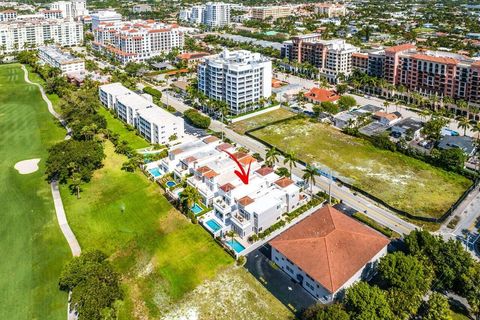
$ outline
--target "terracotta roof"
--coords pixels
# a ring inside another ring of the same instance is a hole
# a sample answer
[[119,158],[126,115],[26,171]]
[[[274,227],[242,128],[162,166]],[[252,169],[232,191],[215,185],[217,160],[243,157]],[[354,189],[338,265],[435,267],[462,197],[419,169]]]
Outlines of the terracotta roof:
[[248,155],[244,157],[239,160],[240,163],[244,165],[249,165],[249,164],[254,162],[257,160],[250,155]]
[[364,53],[354,52],[353,54],[352,52],[352,57],[356,57],[361,58],[368,59],[368,54]]
[[254,202],[254,200],[248,196],[246,196],[238,200],[238,203],[241,205],[245,207]]
[[379,118],[385,118],[391,121],[399,118],[396,114],[392,113],[388,113],[381,111],[379,111],[374,114],[374,117]]
[[177,155],[183,152],[184,151],[180,148],[174,150],[171,152],[175,155]]
[[410,57],[413,59],[434,62],[444,64],[457,64],[459,61],[457,59],[446,57],[437,57],[429,55],[423,54],[415,54]]
[[265,166],[266,167],[263,167],[255,171],[257,173],[261,175],[261,176],[265,176],[273,172],[274,172],[273,168]]
[[235,187],[235,186],[230,183],[226,183],[226,184],[221,186],[220,189],[224,191],[224,192],[228,192],[236,188]]
[[326,101],[332,102],[337,100],[341,97],[334,92],[326,89],[318,88],[312,88],[310,91],[304,94],[305,97],[319,102],[328,102]]
[[177,57],[178,59],[187,60],[196,59],[204,57],[210,55],[209,53],[205,52],[194,52],[192,53],[183,53],[178,55]]
[[390,47],[386,49],[385,48],[385,52],[392,53],[396,53],[407,50],[412,49],[413,49],[416,47],[412,44],[407,43],[399,45]]
[[294,181],[289,178],[285,177],[282,178],[274,182],[279,186],[279,187],[284,188],[294,183]]
[[337,291],[362,268],[378,254],[390,242],[387,238],[350,217],[341,213],[332,207],[327,206],[318,210],[308,217],[270,241],[271,246],[281,253],[324,287],[332,293]]
[[210,136],[208,137],[203,139],[203,143],[204,142],[208,144],[215,142],[219,140],[220,139],[214,136]]
[[218,173],[213,170],[211,170],[203,174],[203,176],[209,179],[213,178],[214,177],[219,175]]
[[229,149],[233,147],[231,144],[227,143],[223,143],[216,147],[217,150],[222,151]]
[[207,166],[203,166],[199,168],[198,167],[197,172],[198,172],[202,174],[213,170],[209,167]]
[[193,162],[197,160],[198,159],[193,156],[191,156],[187,157],[184,161],[185,163],[189,163]]
[[232,155],[238,160],[240,160],[247,156],[248,156],[248,154],[243,152],[242,152],[238,151],[240,152],[236,152]]
[[480,60],[478,61],[477,61],[473,63],[472,64],[471,66],[473,67],[480,68]]

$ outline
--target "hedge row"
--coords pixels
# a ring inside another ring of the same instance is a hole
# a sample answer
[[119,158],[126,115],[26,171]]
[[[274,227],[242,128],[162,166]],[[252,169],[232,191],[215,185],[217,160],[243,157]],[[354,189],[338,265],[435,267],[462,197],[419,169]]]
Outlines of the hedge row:
[[202,129],[206,129],[210,126],[211,120],[209,117],[200,114],[197,110],[193,109],[190,109],[184,112],[184,116],[188,122],[194,126],[195,126]]

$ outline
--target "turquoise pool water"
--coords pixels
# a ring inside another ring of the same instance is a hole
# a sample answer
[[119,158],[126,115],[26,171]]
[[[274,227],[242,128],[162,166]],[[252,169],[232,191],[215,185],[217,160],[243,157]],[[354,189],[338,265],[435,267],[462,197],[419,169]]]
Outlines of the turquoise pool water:
[[202,212],[203,210],[200,206],[200,205],[196,203],[192,206],[191,211],[196,215]]
[[245,247],[240,243],[236,240],[234,239],[226,242],[236,253],[239,253],[245,249]]
[[167,181],[166,183],[167,187],[172,187],[176,185],[177,184],[173,181]]
[[206,222],[206,223],[208,226],[209,227],[213,230],[214,233],[220,230],[221,228],[221,226],[213,219],[211,219]]
[[155,178],[159,177],[163,174],[161,170],[158,168],[153,168],[148,170],[152,176],[156,177]]

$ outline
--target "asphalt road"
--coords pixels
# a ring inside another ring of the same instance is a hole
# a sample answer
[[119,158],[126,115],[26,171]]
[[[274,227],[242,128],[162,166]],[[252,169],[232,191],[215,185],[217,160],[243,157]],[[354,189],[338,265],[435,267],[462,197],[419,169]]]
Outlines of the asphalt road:
[[[379,223],[401,234],[407,234],[418,227],[402,219],[395,214],[382,207],[359,195],[355,195],[352,191],[345,187],[332,183],[331,186],[331,195],[336,198],[341,200],[351,207],[365,214]],[[244,146],[253,152],[257,152],[264,157],[266,152],[267,147],[261,143],[247,136],[239,134],[229,129],[222,123],[213,119],[209,128],[215,131],[223,131],[226,137],[239,144]],[[179,111],[182,112],[190,108],[180,100],[164,92],[162,98],[162,102],[167,103]],[[317,177],[316,186],[328,193],[330,181],[325,177]],[[293,168],[293,173],[298,176],[302,176],[304,167],[297,163],[297,168]],[[279,163],[281,164],[284,160],[280,156]]]

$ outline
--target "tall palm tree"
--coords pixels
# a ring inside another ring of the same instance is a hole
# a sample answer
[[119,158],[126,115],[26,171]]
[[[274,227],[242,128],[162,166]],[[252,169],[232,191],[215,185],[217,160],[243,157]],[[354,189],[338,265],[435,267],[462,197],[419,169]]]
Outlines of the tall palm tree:
[[469,129],[471,124],[470,123],[469,119],[465,117],[461,117],[459,118],[458,119],[458,127],[464,130],[464,137],[466,134],[467,129]]
[[316,182],[316,178],[315,177],[319,175],[317,169],[310,165],[307,165],[305,169],[303,169],[304,175],[303,173],[302,179],[304,179],[310,186],[310,192],[313,197],[313,186],[314,186]]
[[187,186],[182,192],[180,195],[180,199],[182,204],[183,209],[187,212],[194,206],[194,204],[199,202],[201,197],[197,189],[191,186]]
[[276,165],[274,164],[280,160],[278,158],[279,154],[278,150],[274,147],[270,148],[271,149],[266,150],[266,162],[267,166],[269,166],[274,167],[272,166]]
[[383,104],[384,108],[385,106],[386,113],[388,113],[388,109],[390,105],[390,104],[388,101],[384,101]]
[[290,152],[285,155],[283,163],[289,165],[289,174],[291,178],[292,172],[292,168],[295,167],[296,167],[296,163],[297,159],[295,154],[294,152]]

